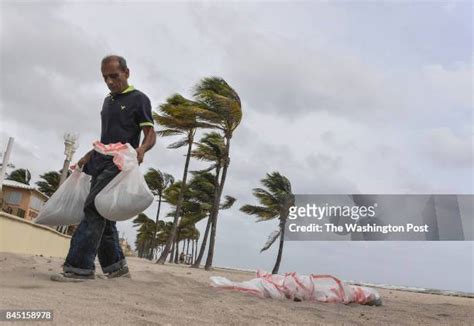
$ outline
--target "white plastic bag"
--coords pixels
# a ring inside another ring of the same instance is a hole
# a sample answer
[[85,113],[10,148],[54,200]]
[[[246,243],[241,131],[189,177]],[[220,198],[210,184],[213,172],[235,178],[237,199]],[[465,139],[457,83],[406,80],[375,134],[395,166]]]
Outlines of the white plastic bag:
[[82,169],[77,168],[72,173],[56,191],[46,203],[40,211],[39,215],[34,221],[34,223],[53,226],[78,224],[82,219],[84,215],[84,207],[85,201],[90,191],[91,183],[90,185],[91,177],[83,172]]
[[113,161],[121,171],[118,175],[113,178],[111,182],[104,187],[95,198],[95,206],[100,215],[107,219],[114,221],[123,221],[134,217],[149,207],[153,201],[154,197],[147,185],[143,175],[139,169],[136,152],[130,144],[116,144],[104,145],[98,142],[94,142],[94,149],[102,154],[115,156]]

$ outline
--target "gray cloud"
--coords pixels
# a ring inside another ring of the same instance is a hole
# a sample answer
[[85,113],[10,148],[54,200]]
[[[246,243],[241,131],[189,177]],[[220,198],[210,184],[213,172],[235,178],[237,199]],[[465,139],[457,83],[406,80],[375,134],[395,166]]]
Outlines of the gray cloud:
[[448,166],[461,168],[472,169],[473,163],[473,154],[472,156],[473,143],[472,134],[467,133],[461,136],[457,135],[449,128],[437,128],[428,131],[422,144],[422,151],[433,160],[436,165],[444,167]]
[[24,4],[5,3],[2,8],[2,54],[1,59],[2,73],[0,79],[2,86],[1,92],[2,112],[8,119],[19,121],[24,125],[35,126],[50,129],[60,126],[67,130],[76,128],[79,123],[82,132],[96,131],[100,126],[98,121],[101,96],[106,94],[97,87],[100,75],[99,69],[101,56],[105,53],[105,47],[94,40],[89,40],[83,32],[60,18],[55,7],[42,4]]

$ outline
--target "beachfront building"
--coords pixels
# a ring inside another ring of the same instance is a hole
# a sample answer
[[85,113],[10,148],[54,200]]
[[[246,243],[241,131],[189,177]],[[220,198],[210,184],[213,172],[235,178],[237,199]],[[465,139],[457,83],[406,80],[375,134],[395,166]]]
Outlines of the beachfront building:
[[39,211],[48,199],[49,197],[32,186],[11,180],[3,180],[2,194],[0,197],[0,207],[2,211],[30,221],[37,217]]
[[[3,182],[2,193],[0,197],[0,205],[1,211],[14,215],[29,221],[34,220],[38,215],[40,210],[49,198],[48,196],[32,186],[11,180],[4,180]],[[61,226],[54,229],[60,232],[68,235],[72,235],[77,227],[75,224],[70,226]]]

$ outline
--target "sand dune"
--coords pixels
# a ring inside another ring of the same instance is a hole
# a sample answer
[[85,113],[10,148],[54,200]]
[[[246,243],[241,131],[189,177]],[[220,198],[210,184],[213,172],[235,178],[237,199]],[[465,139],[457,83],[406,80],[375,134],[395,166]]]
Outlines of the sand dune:
[[381,307],[303,302],[283,301],[256,298],[246,294],[224,290],[217,290],[209,287],[209,276],[214,275],[224,276],[232,280],[243,281],[252,278],[253,274],[239,271],[217,270],[210,272],[172,265],[160,266],[143,259],[128,258],[133,279],[93,280],[80,283],[58,283],[50,281],[50,275],[60,270],[62,259],[56,258],[0,253],[0,309],[52,309],[54,313],[54,325],[102,325],[106,324],[123,325],[192,325],[196,324],[255,325],[287,325],[291,324],[326,325],[386,325],[390,324],[405,325],[434,324],[467,325],[471,323],[474,317],[474,299],[379,289],[384,305]]

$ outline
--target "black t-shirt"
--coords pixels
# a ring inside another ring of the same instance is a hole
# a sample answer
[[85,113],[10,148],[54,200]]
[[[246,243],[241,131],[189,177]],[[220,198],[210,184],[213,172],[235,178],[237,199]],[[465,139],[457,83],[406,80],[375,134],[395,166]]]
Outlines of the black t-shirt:
[[[141,131],[142,127],[147,126],[153,127],[153,120],[151,110],[151,104],[149,98],[142,92],[130,86],[126,90],[119,94],[113,95],[109,94],[104,100],[101,113],[101,143],[106,144],[119,143],[129,143],[134,148],[139,148]],[[94,174],[94,170],[100,169],[103,164],[112,160],[112,156],[105,156],[94,151],[89,164],[85,168],[86,173]]]
[[104,144],[119,143],[129,143],[134,148],[139,147],[141,128],[145,126],[153,126],[153,120],[151,112],[151,104],[149,98],[143,93],[130,87],[121,94],[107,96],[104,101],[101,113],[101,142]]

